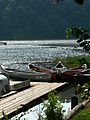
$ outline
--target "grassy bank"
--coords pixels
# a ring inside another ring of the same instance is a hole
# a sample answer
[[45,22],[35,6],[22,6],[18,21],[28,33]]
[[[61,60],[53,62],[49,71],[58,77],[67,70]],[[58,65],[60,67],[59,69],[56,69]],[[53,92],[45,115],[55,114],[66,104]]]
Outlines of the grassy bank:
[[74,117],[69,120],[90,120],[90,102],[89,102],[84,109],[79,111],[75,116],[72,116]]
[[56,63],[55,64],[59,62],[57,61],[60,61],[68,68],[79,66],[81,63],[81,59],[85,58],[86,61],[89,66],[90,64],[90,56],[88,56],[84,55],[86,56],[82,55],[80,56],[75,56],[61,57],[56,57],[52,60]]

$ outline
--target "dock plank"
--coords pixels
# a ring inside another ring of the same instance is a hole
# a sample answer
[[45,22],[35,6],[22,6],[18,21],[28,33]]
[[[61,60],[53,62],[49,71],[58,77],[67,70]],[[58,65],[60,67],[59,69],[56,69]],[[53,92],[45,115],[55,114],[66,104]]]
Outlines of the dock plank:
[[10,96],[3,98],[0,99],[0,118],[1,118],[3,117],[2,112],[3,111],[8,115],[12,113],[13,112],[17,111],[17,109],[19,109],[23,107],[25,105],[42,96],[55,89],[61,87],[67,83],[41,83],[43,82],[39,83],[35,82],[36,83],[31,82],[33,83],[30,83],[32,87],[29,88],[22,91],[16,93]]

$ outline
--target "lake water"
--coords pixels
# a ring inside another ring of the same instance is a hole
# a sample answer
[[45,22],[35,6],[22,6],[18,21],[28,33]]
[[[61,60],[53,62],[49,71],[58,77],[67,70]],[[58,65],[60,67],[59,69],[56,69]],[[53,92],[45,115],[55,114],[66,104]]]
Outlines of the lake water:
[[[0,64],[10,65],[9,66],[11,67],[18,68],[19,65],[20,69],[28,69],[27,64],[34,61],[52,61],[54,57],[66,56],[81,55],[87,54],[89,53],[85,53],[83,50],[79,49],[77,51],[77,48],[73,47],[61,47],[60,44],[63,43],[67,44],[65,43],[72,44],[70,43],[76,44],[76,41],[72,40],[45,40],[47,41],[39,40],[37,40],[33,41],[7,41],[7,45],[1,45],[0,48]],[[73,89],[75,88],[71,87],[67,89],[65,89],[65,90],[58,93],[58,94],[64,101],[63,105],[67,112],[71,107],[70,106],[71,102],[70,100],[72,95],[74,94]],[[37,114],[41,107],[39,106],[43,106],[40,104],[28,110],[26,115],[23,117],[26,117],[26,120],[37,120]],[[21,120],[24,120],[24,118],[21,118]],[[20,66],[21,64],[22,66],[22,67]]]
[[58,46],[62,43],[66,43],[65,44],[67,43],[69,44],[73,43],[76,44],[76,41],[72,40],[45,40],[47,41],[41,40],[37,40],[33,41],[7,41],[7,45],[1,45],[0,48],[0,64],[12,64],[27,63],[35,61],[50,61],[57,56],[64,56],[81,55],[86,53],[84,51],[80,49],[81,50],[78,50],[73,47],[64,47]]

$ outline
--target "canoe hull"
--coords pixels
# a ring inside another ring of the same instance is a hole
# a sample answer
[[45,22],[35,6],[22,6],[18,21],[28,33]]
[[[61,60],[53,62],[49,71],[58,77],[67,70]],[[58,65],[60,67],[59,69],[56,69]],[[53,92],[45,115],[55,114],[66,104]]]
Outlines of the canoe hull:
[[7,76],[9,79],[18,80],[25,80],[30,79],[30,81],[35,81],[35,82],[39,81],[42,82],[40,81],[44,82],[45,80],[45,82],[48,81],[50,82],[51,78],[51,76],[49,74],[36,72],[34,71],[22,71],[14,69],[10,69],[3,66],[1,66],[1,70],[3,74]]
[[71,69],[69,70],[68,70],[61,74],[61,79],[62,81],[71,82],[75,82],[75,80],[74,75],[78,73],[79,72],[83,71],[83,69]]

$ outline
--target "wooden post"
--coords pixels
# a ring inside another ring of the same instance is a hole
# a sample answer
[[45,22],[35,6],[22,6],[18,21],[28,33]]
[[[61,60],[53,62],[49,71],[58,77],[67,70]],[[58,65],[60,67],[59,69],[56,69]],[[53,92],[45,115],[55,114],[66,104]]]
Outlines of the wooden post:
[[78,97],[77,96],[73,96],[71,99],[71,109],[73,109],[77,104],[78,106]]

